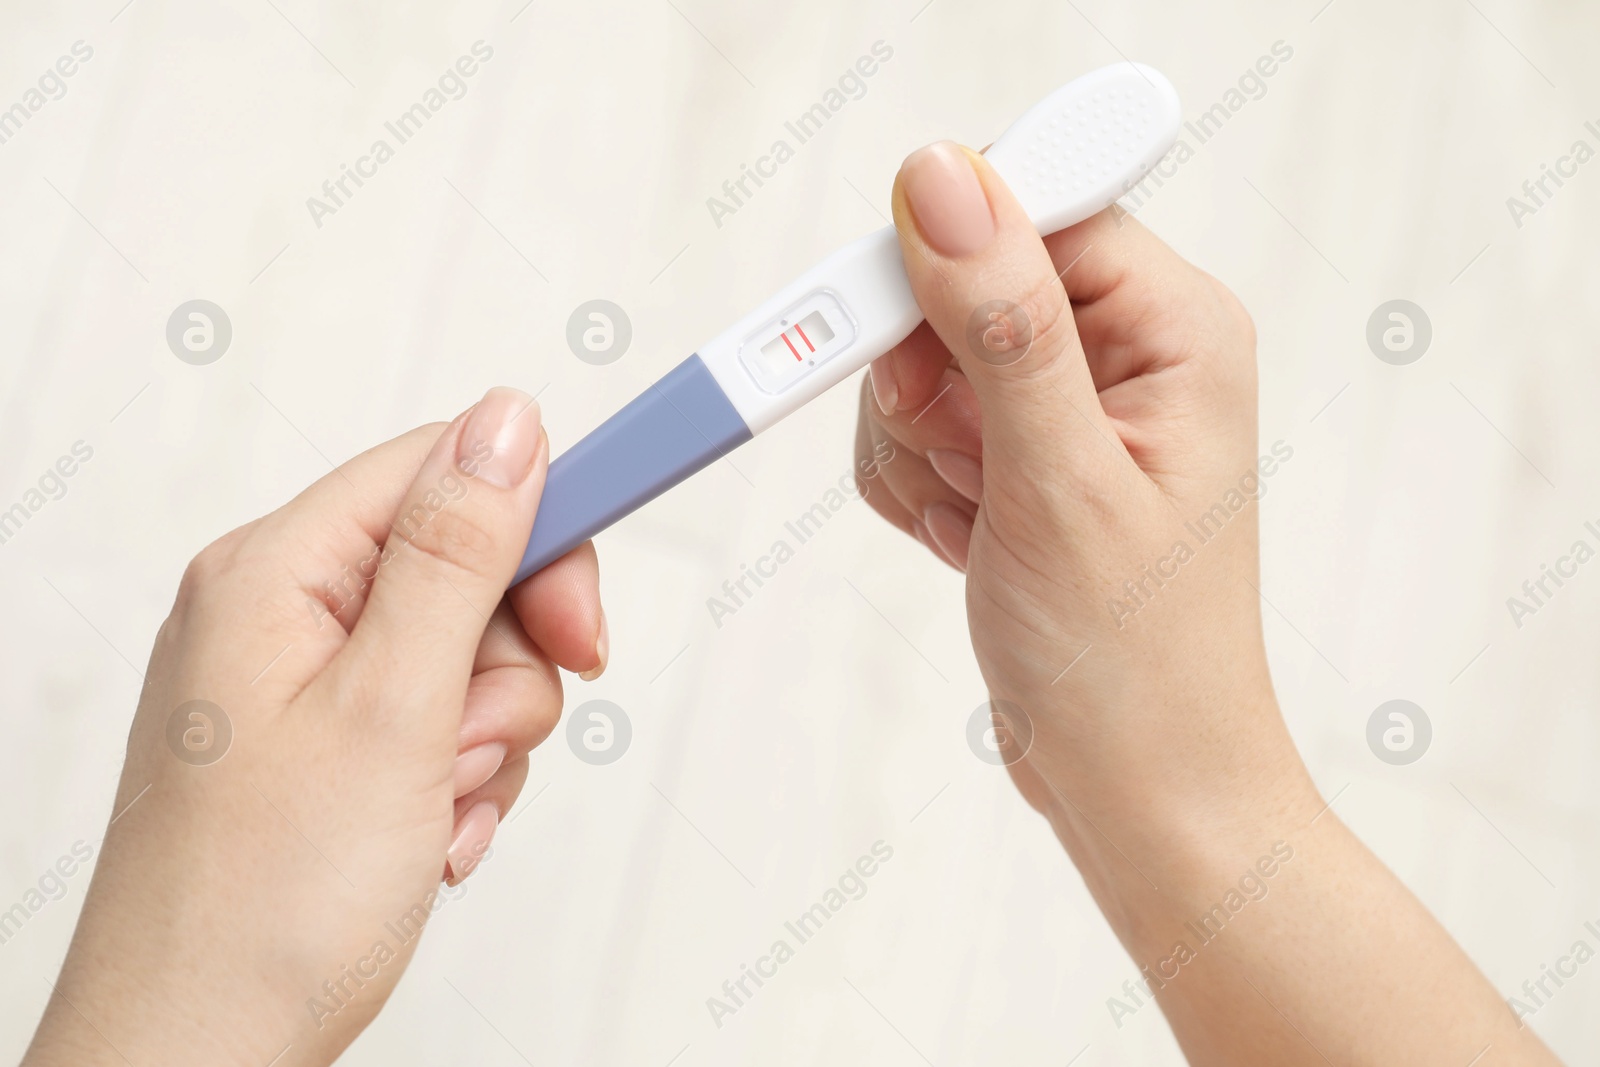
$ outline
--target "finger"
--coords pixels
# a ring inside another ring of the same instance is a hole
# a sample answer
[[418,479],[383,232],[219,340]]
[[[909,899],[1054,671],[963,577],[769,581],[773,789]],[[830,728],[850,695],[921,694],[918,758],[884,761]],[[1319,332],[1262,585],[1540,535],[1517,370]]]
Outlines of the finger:
[[943,560],[960,570],[966,569],[967,549],[977,509],[976,505],[962,496],[922,457],[910,455],[884,475],[886,486],[906,513],[914,517],[911,533]]
[[597,553],[592,542],[585,542],[510,590],[508,598],[522,627],[535,645],[560,667],[578,674],[585,680],[594,680],[604,671],[609,655],[609,631],[600,597]]
[[985,451],[1016,460],[1015,468],[1040,485],[1075,479],[1092,449],[1120,448],[1099,404],[1062,282],[1030,219],[989,164],[977,154],[946,142],[922,148],[906,159],[894,187],[893,204],[906,270],[927,320],[954,355],[973,386],[985,414]]
[[1187,293],[1206,276],[1131,215],[1112,206],[1075,225],[1048,236],[1044,240],[1061,273],[1063,284],[1075,308],[1082,308],[1113,296],[1141,299],[1152,315],[1165,312],[1170,305],[1162,288],[1174,286]]
[[[892,417],[874,415],[875,430],[893,438],[898,454],[926,462],[897,464],[885,472],[884,479],[897,498],[916,514],[936,498],[977,504],[982,500],[983,440],[977,400],[970,384],[958,370],[946,368],[947,386],[939,401],[914,416],[904,411]],[[933,481],[915,497],[908,497],[902,486],[924,482],[919,473],[924,466],[933,472]]]
[[[937,548],[942,557],[960,569],[965,569],[966,543],[978,506],[957,491],[929,460],[913,453],[907,453],[880,475],[885,487],[906,512],[914,518],[912,533],[925,544]],[[956,540],[948,535],[959,531],[960,535]]]
[[472,669],[474,675],[501,667],[525,667],[534,671],[550,685],[559,686],[559,675],[547,654],[538,647],[522,625],[513,608],[509,591],[491,616],[474,658]]
[[523,757],[547,739],[560,719],[561,693],[527,667],[499,667],[473,676],[467,688],[454,773],[453,796],[463,797],[483,784],[505,764]]
[[[440,436],[402,500],[384,548],[384,562],[373,583],[366,605],[339,659],[380,694],[378,705],[404,717],[436,716],[440,708],[460,707],[481,638],[519,563],[531,529],[548,466],[548,447],[535,400],[514,389],[496,388]],[[452,502],[440,496],[435,487],[441,480],[465,474],[468,491]],[[452,737],[460,722],[448,723]]]
[[174,606],[175,615],[182,619],[197,603],[207,603],[206,618],[231,620],[237,611],[249,614],[249,625],[227,623],[230,645],[249,669],[245,680],[264,678],[262,685],[291,695],[299,692],[326,667],[346,642],[347,628],[359,614],[380,559],[378,547],[402,495],[446,424],[422,427],[373,448],[339,466],[277,510],[226,535],[200,553],[187,569]]
[[1225,452],[1241,459],[1255,447],[1257,379],[1254,326],[1242,305],[1219,281],[1187,262],[1141,224],[1124,213],[1107,211],[1047,239],[1054,262],[1060,264],[1101,406],[1125,449],[1145,474],[1171,494],[1197,488],[1190,474],[1189,452],[1198,434],[1228,444]]
[[[379,547],[388,539],[392,522],[403,497],[448,424],[435,422],[418,428],[355,456],[304,490],[291,501],[262,520],[261,537],[292,539],[304,550],[289,557],[305,595],[312,601],[307,614],[323,629],[330,618],[345,632],[352,628],[365,603],[367,593],[381,561]],[[465,492],[464,481],[459,475],[435,487],[447,499]]]
[[936,397],[944,369],[955,362],[951,352],[930,325],[924,319],[906,339],[870,365],[870,382],[880,411],[887,415],[902,411],[917,411]]
[[490,846],[500,823],[505,820],[525,783],[529,767],[527,757],[506,764],[482,786],[457,800],[455,804],[455,823],[446,857],[444,878],[451,885],[455,885],[475,871],[488,856]]
[[507,601],[501,601],[479,646],[463,706],[454,773],[454,796],[462,796],[481,785],[505,763],[520,758],[546,739],[559,719],[562,696],[559,672],[523,629]]
[[874,463],[878,448],[893,449],[893,443],[875,416],[875,401],[871,395],[870,383],[864,379],[859,396],[855,449],[856,459],[856,484],[858,492],[873,510],[907,535],[914,535],[913,523],[919,521],[905,509],[881,481],[881,465]]
[[[891,479],[899,481],[902,466],[922,470],[924,479],[937,479],[926,459],[916,453],[894,447],[877,415],[868,385],[864,382],[861,392],[857,434],[857,450],[858,458],[858,489],[874,510],[903,532],[915,538],[939,559],[957,569],[964,569],[938,543],[924,520],[925,508],[914,509],[902,500]],[[870,479],[864,475],[870,470]]]
[[889,417],[875,411],[871,416],[893,440],[897,448],[907,448],[919,455],[926,456],[931,452],[943,453],[956,452],[976,460],[981,459],[983,449],[981,409],[974,388],[958,368],[946,367],[942,375],[937,399],[916,412],[901,411]]
[[929,505],[924,514],[924,526],[937,554],[954,569],[963,573],[967,570],[970,544],[974,527],[974,519],[968,508],[946,501],[940,501]]
[[924,321],[917,326],[909,336],[884,355],[873,361],[869,374],[874,395],[880,411],[886,414],[893,414],[898,411],[919,411],[937,397],[944,370],[954,363],[954,358],[938,334]]
[[[911,515],[926,522],[926,512],[930,505],[939,502],[949,503],[970,517],[976,515],[977,503],[952,485],[949,479],[925,457],[910,454],[883,475],[884,486],[900,505]],[[981,478],[981,472],[975,476]]]
[[1235,352],[1235,347],[1186,344],[1206,318],[1219,325],[1229,320],[1249,320],[1243,308],[1221,284],[1185,260],[1135,218],[1114,207],[1044,239],[1071,302],[1096,388],[1102,391],[1134,377],[1167,369],[1185,358]]

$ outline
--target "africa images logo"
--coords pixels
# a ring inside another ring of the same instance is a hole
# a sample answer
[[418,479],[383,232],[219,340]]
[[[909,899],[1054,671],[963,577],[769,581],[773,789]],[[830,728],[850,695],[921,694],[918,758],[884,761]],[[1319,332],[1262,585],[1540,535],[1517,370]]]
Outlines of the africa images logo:
[[870,47],[870,54],[863,55],[840,75],[835,86],[827,89],[820,100],[809,107],[793,120],[783,123],[787,136],[775,139],[767,152],[756,158],[754,165],[742,164],[739,175],[723,182],[720,197],[713,195],[705,201],[713,223],[720,230],[726,217],[737,213],[767,181],[777,176],[781,166],[796,157],[796,149],[815,137],[832,117],[842,111],[848,103],[862,99],[868,91],[869,81],[894,55],[894,50],[885,40],[878,40]]
[[425,125],[451,101],[458,101],[468,94],[468,81],[494,54],[493,48],[481,39],[471,46],[471,54],[460,57],[422,94],[422,98],[383,126],[395,143],[383,137],[375,138],[367,152],[356,159],[353,165],[341,164],[339,176],[324,181],[321,198],[314,196],[307,198],[306,205],[315,226],[321,230],[325,216],[337,214],[369,180],[376,177],[380,167],[394,158],[398,146],[404,145],[419,133]]

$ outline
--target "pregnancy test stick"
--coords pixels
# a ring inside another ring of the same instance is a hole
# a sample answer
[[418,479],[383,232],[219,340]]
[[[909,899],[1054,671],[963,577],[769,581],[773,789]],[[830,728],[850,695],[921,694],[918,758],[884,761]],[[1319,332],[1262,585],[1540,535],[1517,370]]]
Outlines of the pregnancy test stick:
[[[905,273],[897,234],[891,225],[839,250],[782,289],[675,368],[552,463],[532,534],[513,584],[519,582],[782,419],[894,347],[924,319]],[[1123,63],[1085,75],[1054,91],[1018,119],[986,152],[987,160],[1008,184],[1041,234],[1055,233],[1109,206],[1164,156],[1176,140],[1181,120],[1177,92],[1159,72],[1139,64]]]

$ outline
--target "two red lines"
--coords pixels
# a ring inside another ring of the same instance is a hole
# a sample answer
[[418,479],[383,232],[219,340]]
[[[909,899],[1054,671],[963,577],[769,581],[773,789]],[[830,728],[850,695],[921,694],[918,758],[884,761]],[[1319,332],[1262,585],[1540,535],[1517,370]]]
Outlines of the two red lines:
[[[786,331],[781,335],[787,346],[794,355],[797,362],[803,358],[789,339]],[[797,324],[794,328],[795,332],[799,335],[806,345],[809,351],[814,352],[815,348],[806,336],[801,327]]]

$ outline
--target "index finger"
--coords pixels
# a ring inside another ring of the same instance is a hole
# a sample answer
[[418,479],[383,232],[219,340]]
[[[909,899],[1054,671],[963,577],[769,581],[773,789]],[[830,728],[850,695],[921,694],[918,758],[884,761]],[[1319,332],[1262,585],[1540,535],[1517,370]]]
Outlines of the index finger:
[[1096,389],[1102,391],[1121,382],[1171,366],[1196,351],[1185,342],[1195,333],[1197,309],[1218,316],[1245,312],[1225,290],[1120,207],[1115,205],[1044,240],[1072,306]]

